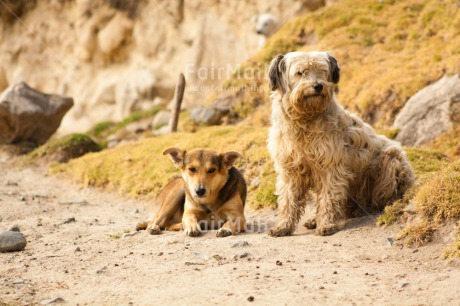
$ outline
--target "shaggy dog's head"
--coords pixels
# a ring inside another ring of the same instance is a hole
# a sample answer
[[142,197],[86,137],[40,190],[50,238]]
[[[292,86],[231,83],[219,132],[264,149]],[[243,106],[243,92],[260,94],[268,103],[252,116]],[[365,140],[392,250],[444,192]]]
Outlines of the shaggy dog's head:
[[317,117],[328,109],[333,97],[335,86],[339,81],[340,75],[340,70],[336,60],[330,52],[292,52],[285,55],[277,55],[272,61],[269,68],[268,83],[271,90],[281,95],[281,100],[282,106],[287,115],[293,120],[302,120]]

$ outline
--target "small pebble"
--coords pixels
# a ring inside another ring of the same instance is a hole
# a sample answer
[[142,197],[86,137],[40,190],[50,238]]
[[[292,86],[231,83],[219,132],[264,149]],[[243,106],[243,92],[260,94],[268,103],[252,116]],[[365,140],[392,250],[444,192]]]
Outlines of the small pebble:
[[242,247],[247,246],[250,244],[247,241],[241,240],[239,241],[238,241],[232,244],[231,247],[233,248],[238,247]]
[[18,225],[13,225],[7,230],[15,232],[20,232],[20,229]]
[[77,247],[74,252],[81,252],[81,251],[80,247]]
[[276,261],[276,265],[281,266],[282,266],[282,262],[280,261]]
[[60,298],[61,297],[58,297],[54,298],[41,301],[40,304],[43,305],[47,305],[53,303],[57,303],[64,302],[64,299]]
[[249,255],[248,252],[241,252],[234,256],[235,259],[240,258],[245,258]]
[[76,222],[76,219],[73,217],[68,218],[65,222],[64,220],[63,224],[73,223],[71,222]]
[[156,256],[161,256],[165,253],[162,252],[160,252],[156,254],[158,255]]
[[324,286],[320,286],[319,289],[321,289],[321,290],[326,288]]
[[19,232],[13,231],[5,231],[0,233],[0,252],[7,252],[20,251],[24,249],[27,243],[27,241],[23,234]]
[[254,301],[254,297],[252,296],[250,296],[246,299],[250,302],[253,302]]
[[14,280],[13,280],[12,284],[16,284],[14,285],[19,284],[23,284],[24,282],[24,280],[19,278]]

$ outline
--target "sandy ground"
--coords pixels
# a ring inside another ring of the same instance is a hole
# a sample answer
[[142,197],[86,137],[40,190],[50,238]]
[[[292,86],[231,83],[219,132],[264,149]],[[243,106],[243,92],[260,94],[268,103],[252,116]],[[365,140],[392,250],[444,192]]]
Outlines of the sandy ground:
[[[17,223],[29,242],[23,252],[0,254],[0,305],[40,304],[45,300],[60,297],[66,305],[90,305],[229,304],[281,304],[410,305],[460,305],[460,270],[457,266],[438,258],[445,245],[441,236],[424,248],[409,249],[390,244],[386,238],[394,236],[399,228],[395,226],[386,229],[374,227],[375,216],[352,220],[344,230],[330,237],[320,237],[301,227],[293,237],[270,238],[264,233],[248,233],[226,238],[216,238],[214,230],[198,238],[185,237],[182,232],[151,236],[144,232],[122,238],[122,234],[147,217],[146,202],[128,200],[116,194],[81,188],[68,182],[47,176],[43,170],[34,168],[18,169],[0,163],[0,229],[4,230]],[[273,212],[254,212],[247,209],[247,219],[272,226],[275,219]],[[247,246],[232,246],[239,241],[247,241]],[[75,218],[75,222],[63,223],[70,218]]]

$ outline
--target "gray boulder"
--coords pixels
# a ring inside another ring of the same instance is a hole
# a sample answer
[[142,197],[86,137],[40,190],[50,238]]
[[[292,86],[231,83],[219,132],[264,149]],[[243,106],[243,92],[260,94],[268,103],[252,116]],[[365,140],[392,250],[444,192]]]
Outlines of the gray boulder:
[[203,107],[197,107],[191,110],[190,114],[190,118],[197,124],[212,125],[216,125],[220,124],[223,117],[229,113],[229,108],[224,106],[214,105],[213,106],[207,107],[201,106]]
[[436,137],[452,128],[454,124],[460,124],[460,79],[458,74],[450,77],[445,76],[436,82],[422,89],[410,98],[396,118],[393,127],[399,130],[396,140],[407,146],[418,146],[436,138]]
[[44,144],[59,127],[63,117],[74,104],[72,98],[42,93],[30,87],[24,82],[20,82],[12,85],[4,91],[0,98],[0,144],[9,144],[23,142],[30,142],[39,145]]
[[22,233],[21,232],[13,231],[4,231],[0,233],[0,252],[7,252],[20,251],[24,249],[27,243],[26,239]]

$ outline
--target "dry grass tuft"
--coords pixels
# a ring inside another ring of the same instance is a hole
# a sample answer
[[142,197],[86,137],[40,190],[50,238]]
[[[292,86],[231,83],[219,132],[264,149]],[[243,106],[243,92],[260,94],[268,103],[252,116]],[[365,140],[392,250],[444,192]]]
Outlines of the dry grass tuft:
[[407,226],[400,232],[396,238],[398,240],[404,240],[403,243],[404,245],[409,247],[412,246],[420,246],[425,244],[431,241],[434,232],[436,228],[432,223],[427,220],[421,219],[423,220],[416,221],[412,223]]

